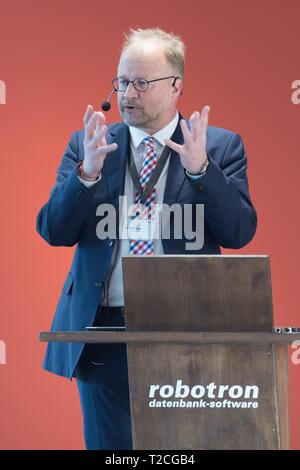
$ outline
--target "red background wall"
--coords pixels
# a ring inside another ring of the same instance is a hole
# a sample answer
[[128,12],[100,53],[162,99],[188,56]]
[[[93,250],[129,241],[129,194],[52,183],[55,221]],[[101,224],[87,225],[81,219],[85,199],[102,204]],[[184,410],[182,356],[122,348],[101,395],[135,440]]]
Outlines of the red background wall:
[[[245,248],[233,253],[270,254],[271,260],[275,324],[300,325],[298,292],[299,240],[299,140],[300,106],[291,103],[291,83],[299,77],[299,44],[300,4],[298,0],[209,0],[187,0],[183,3],[175,0],[143,2],[63,0],[25,0],[0,0],[0,78],[7,84],[7,104],[0,105],[1,207],[1,298],[0,338],[7,345],[7,364],[0,366],[0,449],[83,449],[79,401],[75,384],[41,370],[45,345],[38,342],[38,332],[49,328],[62,284],[73,254],[73,249],[48,247],[35,231],[35,219],[38,211],[48,198],[63,151],[72,131],[82,127],[82,117],[88,102],[98,107],[111,89],[110,80],[115,76],[123,33],[131,27],[158,27],[181,34],[187,46],[187,56],[184,94],[181,99],[180,110],[187,117],[206,103],[212,107],[210,124],[232,129],[243,136],[249,158],[248,172],[252,197],[258,211],[259,223],[255,240]],[[299,406],[300,365],[292,365],[290,360],[290,411],[293,449],[300,449]],[[114,106],[109,115],[109,123],[119,119],[114,97]]]

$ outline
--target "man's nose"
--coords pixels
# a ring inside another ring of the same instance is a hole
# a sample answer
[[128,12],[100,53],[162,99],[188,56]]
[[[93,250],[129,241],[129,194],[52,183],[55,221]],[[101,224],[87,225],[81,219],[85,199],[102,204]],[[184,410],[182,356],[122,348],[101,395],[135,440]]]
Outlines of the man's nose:
[[124,92],[124,96],[126,97],[130,97],[137,96],[137,91],[134,87],[132,83],[128,83],[126,90]]

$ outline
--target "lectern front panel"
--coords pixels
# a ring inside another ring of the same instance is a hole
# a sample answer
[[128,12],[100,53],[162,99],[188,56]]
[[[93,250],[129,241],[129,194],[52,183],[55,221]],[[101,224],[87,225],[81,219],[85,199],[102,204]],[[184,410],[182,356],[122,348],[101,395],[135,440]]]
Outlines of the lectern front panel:
[[275,377],[272,372],[276,359],[272,345],[186,344],[159,344],[128,344],[128,357],[131,397],[131,410],[133,418],[133,440],[135,449],[280,449],[277,399]]

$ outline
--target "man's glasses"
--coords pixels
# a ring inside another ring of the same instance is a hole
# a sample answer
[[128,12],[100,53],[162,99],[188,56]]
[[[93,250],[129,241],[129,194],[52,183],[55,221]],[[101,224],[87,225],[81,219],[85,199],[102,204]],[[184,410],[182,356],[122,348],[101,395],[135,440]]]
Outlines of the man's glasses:
[[116,78],[112,80],[112,83],[115,90],[119,92],[124,92],[127,88],[130,83],[131,83],[138,92],[146,92],[148,89],[150,83],[154,82],[168,79],[172,78],[174,79],[172,85],[173,87],[175,84],[176,80],[180,78],[179,76],[167,76],[169,77],[165,77],[157,79],[152,80],[148,80],[141,78],[135,78],[137,79],[131,81],[126,79],[120,78]]

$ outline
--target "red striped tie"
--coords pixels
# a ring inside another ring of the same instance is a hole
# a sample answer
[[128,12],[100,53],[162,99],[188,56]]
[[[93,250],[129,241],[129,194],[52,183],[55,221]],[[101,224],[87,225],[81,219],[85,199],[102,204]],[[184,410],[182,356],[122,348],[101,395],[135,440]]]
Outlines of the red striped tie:
[[[147,137],[143,139],[146,148],[146,152],[143,158],[143,165],[139,175],[141,185],[144,191],[144,189],[151,177],[153,171],[157,163],[157,155],[154,148],[154,139],[151,137]],[[156,192],[156,187],[154,187],[150,195],[145,200],[143,205],[141,205],[141,198],[139,192],[136,193],[135,198],[135,216],[146,220],[152,218],[155,210]],[[130,255],[149,255],[153,254],[153,240],[130,240]]]

